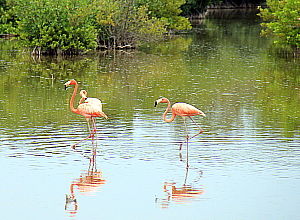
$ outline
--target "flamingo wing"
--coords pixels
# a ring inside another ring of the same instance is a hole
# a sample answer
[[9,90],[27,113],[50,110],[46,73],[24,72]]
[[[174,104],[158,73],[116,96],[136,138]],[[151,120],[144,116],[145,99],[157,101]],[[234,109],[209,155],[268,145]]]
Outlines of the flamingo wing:
[[100,108],[102,112],[102,104],[100,100],[96,98],[86,98],[85,101],[85,103],[88,103],[94,105],[99,107],[97,108]]
[[78,106],[77,111],[85,117],[89,118],[92,117],[101,117],[109,118],[102,112],[102,108],[99,107],[99,106],[88,103],[83,103]]
[[190,116],[201,115],[205,116],[205,114],[200,110],[189,104],[185,103],[175,103],[172,107],[172,112],[176,114],[177,115],[184,117],[185,116]]

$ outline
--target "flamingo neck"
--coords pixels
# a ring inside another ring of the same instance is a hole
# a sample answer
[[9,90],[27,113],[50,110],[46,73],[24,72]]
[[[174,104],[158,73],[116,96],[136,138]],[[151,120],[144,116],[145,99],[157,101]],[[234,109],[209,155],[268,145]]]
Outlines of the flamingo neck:
[[75,109],[73,105],[74,101],[78,88],[78,84],[76,83],[75,83],[74,90],[72,96],[70,100],[70,107],[71,111],[78,114],[77,109]]
[[166,110],[163,115],[163,118],[165,122],[172,122],[175,118],[176,116],[177,115],[172,112],[172,117],[169,119],[166,118],[167,114],[171,108],[171,105],[169,100],[166,101],[168,101],[168,105]]

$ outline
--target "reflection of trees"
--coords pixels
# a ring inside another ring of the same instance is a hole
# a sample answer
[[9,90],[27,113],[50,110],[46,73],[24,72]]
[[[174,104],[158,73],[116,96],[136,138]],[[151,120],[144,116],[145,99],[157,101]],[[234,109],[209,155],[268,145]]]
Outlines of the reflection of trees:
[[[193,43],[200,46],[195,47],[194,49],[198,50],[197,56],[201,56],[202,60],[207,60],[207,62],[212,62],[211,58],[217,58],[221,56],[220,62],[228,63],[227,65],[231,63],[230,57],[244,57],[246,58],[250,56],[254,58],[258,56],[260,52],[261,53],[265,54],[265,50],[258,51],[257,49],[260,49],[262,44],[267,45],[273,43],[268,39],[259,37],[260,35],[261,28],[259,25],[259,18],[254,14],[252,14],[256,17],[248,17],[244,19],[204,19],[202,23],[195,23],[193,38]],[[195,51],[191,47],[188,52],[188,53],[195,56]]]
[[[143,52],[131,51],[126,52],[118,51],[114,53],[98,54],[70,57],[42,57],[38,60],[23,54],[19,51],[14,51],[13,57],[11,52],[13,44],[6,41],[2,44],[3,50],[0,56],[2,61],[0,67],[2,75],[0,83],[0,90],[3,91],[1,99],[11,101],[5,102],[0,107],[3,114],[9,116],[6,122],[14,126],[21,126],[25,127],[29,124],[35,126],[50,123],[54,121],[64,121],[73,116],[63,108],[66,104],[69,98],[68,93],[62,90],[64,81],[74,78],[78,81],[81,88],[86,90],[95,97],[99,97],[104,103],[104,109],[106,109],[105,103],[110,103],[111,111],[107,113],[114,117],[115,111],[123,118],[125,117],[132,118],[134,114],[132,111],[135,107],[142,104],[150,91],[158,90],[157,83],[160,79],[161,73],[167,73],[163,75],[165,81],[169,81],[172,76],[168,74],[170,71],[173,75],[177,75],[177,72],[185,69],[185,65],[183,61],[181,51],[188,49],[189,39],[179,37],[174,39],[168,44],[161,44],[158,48],[169,55],[163,58],[153,54],[147,54]],[[177,60],[176,64],[171,64],[177,66],[176,70],[169,67],[169,62]],[[171,56],[170,48],[176,54]],[[183,79],[178,78],[177,83]],[[63,110],[66,114],[61,114]]]
[[176,36],[174,37],[173,35],[173,38],[169,39],[168,43],[164,42],[156,43],[151,43],[147,45],[148,46],[141,49],[144,53],[157,54],[171,55],[176,54],[187,51],[189,48],[192,42],[192,39],[188,37]]
[[59,121],[59,118],[64,118],[59,110],[64,100],[61,92],[63,87],[62,82],[66,79],[72,78],[76,75],[85,75],[83,74],[91,69],[91,60],[83,57],[79,58],[72,58],[60,60],[59,58],[42,57],[39,61],[34,60],[29,56],[24,55],[23,57],[21,52],[19,52],[13,57],[7,51],[0,54],[0,58],[4,60],[2,63],[3,67],[1,74],[0,89],[3,93],[0,99],[9,101],[3,102],[2,109],[4,115],[10,115],[6,122],[18,127],[19,126],[26,126],[30,124],[34,126],[50,123],[54,121]]
[[206,18],[221,19],[223,18],[228,19],[245,19],[249,20],[249,19],[253,20],[258,19],[257,13],[258,15],[259,11],[257,8],[238,9],[215,9],[211,8],[213,9],[208,9],[205,15]]
[[260,113],[257,117],[257,121],[261,123],[257,126],[272,127],[274,128],[279,127],[283,127],[285,131],[285,136],[289,137],[294,136],[294,131],[298,130],[300,126],[300,94],[299,90],[300,86],[300,80],[299,73],[300,69],[298,65],[284,60],[279,60],[279,67],[276,71],[270,70],[266,70],[261,73],[261,78],[257,86],[258,90],[256,94],[257,98],[256,99],[255,106],[260,109],[261,109]]
[[[202,85],[202,89],[210,92],[206,95],[206,100],[213,100],[214,104],[214,108],[210,110],[211,116],[215,119],[210,123],[216,123],[215,126],[220,126],[221,123],[230,127],[239,126],[239,124],[233,124],[239,121],[241,117],[252,116],[253,125],[258,127],[265,126],[273,128],[280,127],[285,127],[285,136],[289,136],[293,135],[291,131],[298,130],[300,122],[299,117],[299,66],[298,61],[278,58],[276,54],[270,54],[267,48],[270,47],[267,43],[271,43],[270,39],[259,38],[260,28],[258,24],[257,18],[247,16],[247,19],[240,19],[235,21],[228,19],[206,19],[200,24],[196,28],[198,35],[193,39],[198,47],[192,48],[188,51],[189,57],[197,57],[191,62],[191,70],[197,65],[204,70],[207,69],[207,73],[203,76],[213,78],[210,82],[211,84]],[[207,61],[201,65],[197,64],[198,60]],[[222,17],[227,12],[223,12],[218,16]],[[222,126],[222,130],[227,127]],[[215,124],[211,124],[211,128]]]

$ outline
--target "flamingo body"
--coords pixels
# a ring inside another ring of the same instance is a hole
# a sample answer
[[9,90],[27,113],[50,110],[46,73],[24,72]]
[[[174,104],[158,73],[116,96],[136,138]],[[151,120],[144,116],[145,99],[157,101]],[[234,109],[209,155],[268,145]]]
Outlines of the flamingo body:
[[188,116],[192,116],[201,115],[205,116],[205,114],[200,110],[189,104],[185,103],[175,103],[172,107],[172,113],[174,113],[176,115],[183,117]]
[[88,103],[94,105],[98,107],[101,112],[102,110],[102,104],[100,100],[96,98],[88,98],[87,96],[87,92],[86,90],[82,90],[80,91],[80,95],[82,98],[80,100],[79,104],[82,104],[84,99],[84,103]]
[[77,111],[73,111],[74,113],[82,115],[86,118],[99,117],[105,117],[107,119],[108,117],[96,106],[92,104],[88,103],[82,103],[84,104],[80,104],[77,108]]

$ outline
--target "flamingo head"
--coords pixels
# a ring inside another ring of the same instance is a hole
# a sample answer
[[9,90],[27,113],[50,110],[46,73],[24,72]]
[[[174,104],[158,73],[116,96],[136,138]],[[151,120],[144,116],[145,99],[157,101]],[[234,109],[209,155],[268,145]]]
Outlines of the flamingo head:
[[81,90],[80,92],[80,96],[85,99],[87,99],[87,91],[85,90]]
[[162,97],[162,98],[156,100],[155,103],[154,107],[155,107],[159,104],[157,103],[167,103],[170,101],[166,98]]
[[66,88],[70,85],[76,85],[77,84],[76,80],[72,79],[70,80],[63,85],[65,85],[65,89],[68,89]]

